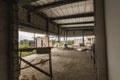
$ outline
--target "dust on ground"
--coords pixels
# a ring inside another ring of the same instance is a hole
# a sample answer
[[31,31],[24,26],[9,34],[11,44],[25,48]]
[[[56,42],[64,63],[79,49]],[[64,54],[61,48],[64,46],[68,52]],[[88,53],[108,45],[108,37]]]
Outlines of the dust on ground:
[[[85,52],[87,51],[82,52],[73,50],[64,50],[56,48],[54,48],[51,50],[52,56],[52,64],[54,80],[96,80],[96,74],[95,70],[94,65],[91,59],[91,52],[89,51]],[[21,70],[21,75],[25,75],[30,79],[32,75],[36,75],[34,76],[38,79],[36,80],[49,80],[49,77],[45,75],[31,67]],[[48,55],[32,54],[34,55],[31,55],[23,58],[26,60],[32,63],[32,64],[37,63],[41,61],[41,59],[48,59]],[[45,63],[36,65],[38,67],[48,72],[49,72],[49,63],[48,61],[46,62]],[[26,64],[22,62],[21,67],[23,67],[27,66]]]

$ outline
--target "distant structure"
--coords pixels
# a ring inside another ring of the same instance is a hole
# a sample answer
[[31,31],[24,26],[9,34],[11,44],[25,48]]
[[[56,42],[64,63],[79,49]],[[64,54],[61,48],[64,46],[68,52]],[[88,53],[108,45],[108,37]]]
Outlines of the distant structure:
[[83,39],[82,38],[78,39],[74,39],[74,46],[82,46],[82,44],[84,44],[84,46],[91,46],[95,41],[93,36],[87,36],[86,38],[85,36],[84,42],[85,43],[83,43]]
[[49,47],[47,46],[52,47],[53,47],[53,41],[48,39],[50,38],[47,36],[43,36],[45,37],[37,37],[33,40],[29,40],[25,39],[20,41],[21,46],[22,45],[26,44],[31,47]]
[[43,36],[45,37],[36,37],[35,40],[36,47],[49,47],[47,46],[52,47],[53,47],[53,43],[51,39],[50,41],[48,36]]
[[33,40],[29,40],[29,46],[34,47],[35,47],[35,41]]
[[43,47],[43,42],[42,37],[38,37],[34,39],[36,40],[35,41],[36,47]]
[[79,45],[83,43],[82,38],[81,37],[80,39],[74,39],[74,46],[81,46]]

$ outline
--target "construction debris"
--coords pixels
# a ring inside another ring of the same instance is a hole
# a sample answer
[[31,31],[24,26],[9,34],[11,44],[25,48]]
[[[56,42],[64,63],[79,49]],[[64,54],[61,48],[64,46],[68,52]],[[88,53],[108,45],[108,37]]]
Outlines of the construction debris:
[[31,80],[36,80],[38,79],[34,76],[36,75],[32,75]]
[[27,75],[21,75],[19,79],[20,80],[30,80],[28,76],[27,78]]

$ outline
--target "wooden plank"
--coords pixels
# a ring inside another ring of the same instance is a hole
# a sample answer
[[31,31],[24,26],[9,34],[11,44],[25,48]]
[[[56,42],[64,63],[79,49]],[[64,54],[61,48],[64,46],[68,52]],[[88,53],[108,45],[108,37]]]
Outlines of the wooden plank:
[[[36,65],[44,63],[50,60],[48,59],[46,59],[46,60],[38,62],[39,63],[32,64],[35,65]],[[32,66],[26,66],[22,68],[20,69],[22,70],[30,67]]]
[[37,48],[37,54],[49,54],[51,51],[51,47],[45,47],[47,48],[42,47],[44,48]]
[[36,49],[34,48],[22,48],[18,50],[21,52],[31,52]]

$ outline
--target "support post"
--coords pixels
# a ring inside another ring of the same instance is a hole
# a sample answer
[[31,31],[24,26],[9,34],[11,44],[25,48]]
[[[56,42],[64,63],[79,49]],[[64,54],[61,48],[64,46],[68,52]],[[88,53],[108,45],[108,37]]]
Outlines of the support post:
[[46,22],[46,35],[47,41],[46,39],[47,43],[46,41],[47,44],[47,47],[49,47],[49,34],[48,36],[49,32],[49,19],[47,17]]
[[64,42],[66,42],[65,37],[65,29],[64,32]]
[[35,31],[34,34],[34,43],[35,49],[37,46],[37,39],[35,37]]
[[67,41],[68,31],[66,29],[66,44],[68,40]]
[[58,47],[60,47],[60,26],[58,26]]
[[18,11],[17,0],[1,0],[0,3],[0,49],[1,47],[0,52],[0,79],[3,80],[18,80],[19,74],[19,66],[18,51],[18,26],[17,21],[18,23],[17,19],[18,21]]
[[50,75],[50,80],[54,79],[53,78],[52,67],[52,60],[51,56],[51,52],[50,50],[49,57],[49,63]]
[[83,38],[82,36],[83,42],[83,47],[85,45],[85,41],[84,34],[84,30],[83,33]]
[[97,80],[108,80],[108,75],[107,71],[108,73],[107,68],[107,59],[106,44],[106,37],[105,24],[105,20],[104,5],[104,0],[94,0],[95,2],[95,32],[96,38],[95,42],[96,40],[95,44],[95,48],[96,58],[97,66],[96,64],[97,68]]

